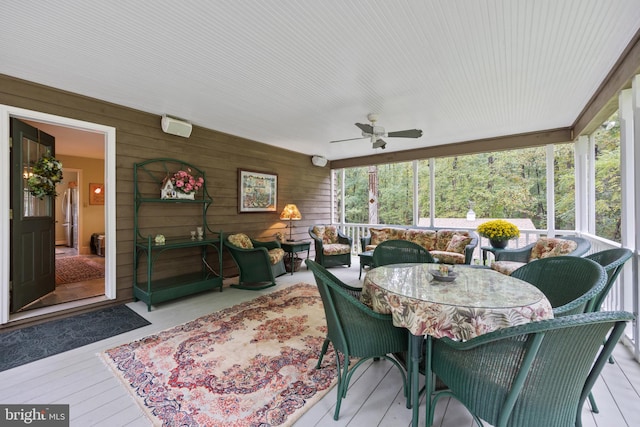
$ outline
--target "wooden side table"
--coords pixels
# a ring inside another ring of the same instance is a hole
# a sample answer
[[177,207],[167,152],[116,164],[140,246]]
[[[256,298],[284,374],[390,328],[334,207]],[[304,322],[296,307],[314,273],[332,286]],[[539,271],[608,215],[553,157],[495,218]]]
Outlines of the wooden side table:
[[295,254],[299,252],[307,251],[307,259],[309,258],[310,248],[311,241],[284,241],[286,242],[281,242],[281,246],[284,251],[290,255],[291,271],[291,275],[293,275],[294,271],[295,258]]

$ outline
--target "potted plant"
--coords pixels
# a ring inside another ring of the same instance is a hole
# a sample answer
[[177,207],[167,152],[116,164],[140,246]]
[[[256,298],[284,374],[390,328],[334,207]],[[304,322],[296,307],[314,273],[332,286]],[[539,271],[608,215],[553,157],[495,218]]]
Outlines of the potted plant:
[[520,233],[517,226],[505,220],[498,219],[485,222],[481,224],[477,227],[477,233],[481,236],[489,239],[491,246],[498,248],[504,248],[507,246],[508,240],[519,237]]

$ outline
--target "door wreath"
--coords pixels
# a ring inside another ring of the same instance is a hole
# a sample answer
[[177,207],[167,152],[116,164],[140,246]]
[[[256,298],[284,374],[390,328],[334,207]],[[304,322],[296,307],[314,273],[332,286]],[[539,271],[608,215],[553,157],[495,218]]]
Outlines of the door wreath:
[[56,183],[60,182],[63,178],[62,167],[62,163],[49,153],[45,153],[35,164],[32,168],[32,173],[27,180],[27,187],[31,195],[40,199],[42,199],[46,196],[57,196],[56,189]]

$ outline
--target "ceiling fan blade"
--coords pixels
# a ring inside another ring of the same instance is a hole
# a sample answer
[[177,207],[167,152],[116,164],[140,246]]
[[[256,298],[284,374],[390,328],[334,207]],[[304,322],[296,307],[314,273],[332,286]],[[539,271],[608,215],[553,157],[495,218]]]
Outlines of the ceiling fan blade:
[[368,136],[366,137],[351,138],[347,139],[335,140],[330,141],[330,143],[332,143],[348,141],[364,139],[370,138]]
[[416,129],[410,129],[412,130],[407,130],[392,132],[390,132],[386,135],[389,137],[394,137],[415,138],[420,138],[423,134],[422,130]]
[[369,134],[373,134],[374,129],[373,128],[371,125],[367,124],[355,123],[355,125],[359,128],[365,133]]

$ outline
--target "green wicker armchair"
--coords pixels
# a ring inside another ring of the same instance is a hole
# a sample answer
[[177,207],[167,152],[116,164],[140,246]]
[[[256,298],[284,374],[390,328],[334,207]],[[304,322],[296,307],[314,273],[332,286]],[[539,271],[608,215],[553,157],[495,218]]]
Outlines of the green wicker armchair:
[[618,248],[601,251],[584,257],[594,261],[603,266],[607,274],[607,281],[605,286],[597,297],[592,302],[590,309],[590,311],[600,311],[602,305],[610,290],[614,284],[624,265],[632,256],[632,251],[625,248]]
[[514,249],[502,249],[495,252],[495,262],[492,263],[491,268],[504,274],[510,274],[516,269],[527,263],[548,257],[563,256],[581,256],[587,253],[591,247],[591,243],[585,238],[574,236],[560,236],[556,238],[542,237],[535,242],[523,247]]
[[373,266],[376,267],[392,264],[403,263],[435,263],[436,261],[427,249],[415,243],[405,240],[387,240],[377,245],[373,253]]
[[[384,315],[375,312],[362,303],[348,292],[347,286],[332,275],[322,266],[314,261],[307,259],[306,264],[313,273],[323,302],[327,324],[328,334],[319,357],[317,368],[321,366],[322,359],[328,348],[330,342],[336,351],[344,355],[343,366],[340,357],[336,357],[338,372],[337,401],[333,419],[338,420],[342,400],[346,395],[352,374],[360,365],[369,359],[383,358],[392,362],[401,371],[406,399],[408,390],[405,370],[391,354],[396,353],[406,352],[408,347],[408,329],[393,327],[391,315]],[[360,359],[349,370],[349,361],[351,357]]]
[[511,276],[531,283],[543,292],[553,307],[554,317],[587,312],[591,302],[598,296],[606,284],[607,275],[603,267],[594,261],[585,258],[570,256],[559,256],[546,258],[528,263],[514,271]]
[[[603,266],[607,274],[607,281],[601,292],[592,300],[588,311],[600,311],[603,303],[613,285],[627,260],[631,258],[632,254],[631,250],[624,248],[618,248],[601,251],[584,257],[594,261]],[[599,413],[599,409],[592,394],[589,394],[589,399],[593,413]],[[613,356],[609,356],[609,362],[614,363]]]
[[242,289],[248,289],[255,290],[267,288],[276,285],[275,278],[286,273],[284,261],[284,250],[282,250],[278,241],[273,241],[265,242],[251,239],[242,234],[225,235],[223,242],[224,245],[229,251],[237,266],[239,271],[239,284],[230,286]]
[[[556,427],[581,426],[581,410],[585,400],[608,358],[624,330],[626,323],[634,317],[630,312],[599,312],[581,314],[525,324],[492,332],[464,342],[459,342],[445,338],[433,341],[433,371],[450,389],[435,393],[433,405],[443,396],[453,396],[466,406],[480,427],[483,419],[496,427]],[[428,420],[427,425],[431,425],[431,414],[427,414]],[[606,338],[604,349],[600,351],[602,344]]]
[[345,265],[351,267],[352,238],[343,234],[336,225],[313,225],[308,228],[310,237],[313,239],[315,252],[315,261],[324,267],[328,267]]

